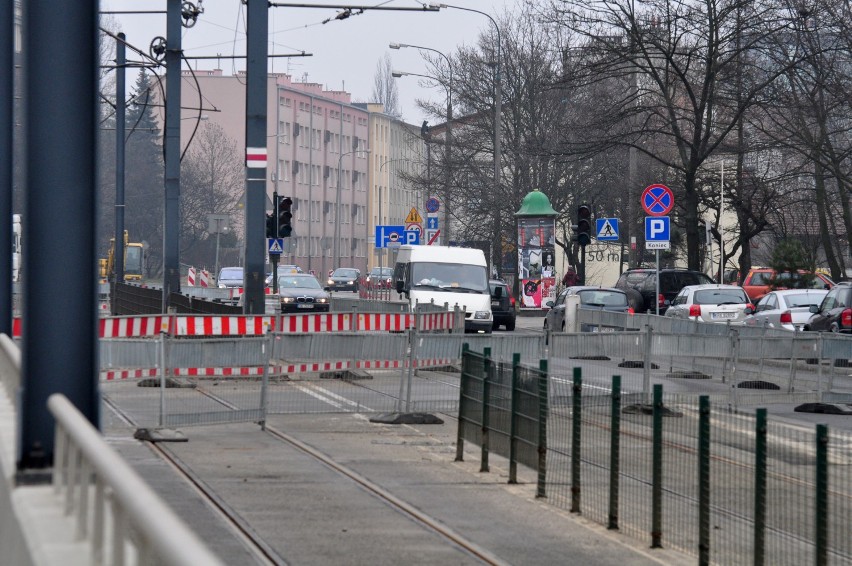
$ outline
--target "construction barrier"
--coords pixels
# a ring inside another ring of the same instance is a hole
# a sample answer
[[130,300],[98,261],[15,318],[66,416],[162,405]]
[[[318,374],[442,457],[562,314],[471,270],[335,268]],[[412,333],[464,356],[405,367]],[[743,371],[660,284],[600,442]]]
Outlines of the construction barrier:
[[210,286],[210,275],[208,271],[204,270],[198,270],[194,267],[189,267],[187,275],[187,286],[193,287],[197,285],[205,288]]

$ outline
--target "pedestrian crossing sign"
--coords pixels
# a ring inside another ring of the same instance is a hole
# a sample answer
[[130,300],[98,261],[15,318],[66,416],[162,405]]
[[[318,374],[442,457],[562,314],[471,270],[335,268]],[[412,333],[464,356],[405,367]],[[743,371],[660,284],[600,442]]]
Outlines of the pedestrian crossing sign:
[[598,218],[596,221],[596,239],[600,241],[615,241],[619,240],[619,220],[616,218]]
[[283,238],[267,238],[267,250],[268,254],[276,255],[280,255],[285,252],[283,252]]

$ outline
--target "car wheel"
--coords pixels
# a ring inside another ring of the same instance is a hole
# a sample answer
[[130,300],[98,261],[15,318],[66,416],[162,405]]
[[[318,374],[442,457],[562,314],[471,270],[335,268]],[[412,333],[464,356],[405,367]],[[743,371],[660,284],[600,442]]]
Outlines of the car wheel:
[[514,331],[515,327],[515,319],[512,319],[508,322],[507,322],[505,326],[507,331]]

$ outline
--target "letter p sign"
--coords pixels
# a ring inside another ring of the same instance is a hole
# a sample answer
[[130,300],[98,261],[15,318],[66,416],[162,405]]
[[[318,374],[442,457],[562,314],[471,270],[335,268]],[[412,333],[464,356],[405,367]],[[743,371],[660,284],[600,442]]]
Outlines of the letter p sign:
[[645,240],[647,241],[666,242],[670,240],[670,217],[666,216],[660,217],[645,217]]

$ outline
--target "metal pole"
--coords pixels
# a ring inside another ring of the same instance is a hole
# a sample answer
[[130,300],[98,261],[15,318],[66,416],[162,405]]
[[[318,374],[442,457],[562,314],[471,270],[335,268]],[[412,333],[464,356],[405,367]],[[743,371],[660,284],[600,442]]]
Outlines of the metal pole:
[[658,317],[660,313],[659,314],[660,279],[659,250],[655,250],[655,263],[656,267],[655,282],[655,313]]
[[[245,147],[266,151],[267,139],[267,65],[268,3],[262,0],[247,0],[246,113],[246,136]],[[246,314],[265,314],[264,284],[265,280],[264,262],[266,182],[267,167],[264,159],[263,166],[246,166],[245,207],[245,253],[244,286],[245,300],[242,311]]]
[[116,166],[115,181],[116,185],[115,206],[114,259],[115,283],[124,282],[125,261],[124,244],[125,197],[125,136],[126,108],[125,99],[126,95],[125,78],[126,53],[125,34],[119,32],[116,47],[116,98],[115,115],[116,133],[115,140]]
[[621,399],[621,376],[615,375],[612,378],[611,403],[610,460],[609,489],[609,498],[608,529],[618,529],[619,489],[620,449]]
[[[2,136],[0,158],[0,217],[0,250],[8,250],[12,248],[13,236],[12,230],[13,194],[14,116],[15,84],[14,47],[14,2],[6,2],[0,18],[0,75],[0,92],[6,93],[0,96],[0,131]],[[11,276],[0,277],[0,332],[12,337],[13,299],[13,284]],[[6,252],[0,260],[0,273],[12,274],[12,256]]]
[[721,174],[720,176],[721,180],[720,185],[720,202],[719,223],[720,245],[720,264],[719,283],[724,283],[725,248],[724,243],[724,233],[722,223],[722,219],[724,208],[724,159],[720,163]]
[[651,528],[652,548],[660,548],[662,544],[662,492],[663,470],[663,432],[662,428],[663,388],[662,384],[655,384],[653,388],[653,411],[652,472],[652,524]]
[[[19,400],[18,479],[29,470],[50,466],[54,458],[55,420],[46,407],[49,395],[61,393],[96,427],[100,425],[100,404],[96,376],[99,370],[95,265],[97,160],[98,152],[98,44],[97,39],[98,1],[57,2],[50,0],[29,0],[23,3],[22,53],[26,53],[23,96],[26,102],[22,131],[26,131],[24,240],[28,249],[23,266],[26,285],[21,363],[23,380]],[[56,273],[63,273],[62,294],[73,299],[62,302],[62,316],[56,317],[57,304],[44,298],[56,295]],[[61,238],[61,253],[53,253],[50,262],[43,259],[57,250],[57,238]],[[38,474],[33,481],[47,481],[47,477]],[[1,49],[11,49],[11,41]]]
[[698,513],[698,529],[699,539],[698,543],[699,559],[699,565],[708,566],[710,562],[710,487],[711,477],[710,458],[711,436],[711,413],[709,396],[703,395],[699,397],[699,416],[698,477],[699,506]]
[[[165,165],[164,190],[163,265],[162,312],[168,313],[170,292],[180,292],[179,241],[180,211],[180,117],[181,95],[181,60],[182,54],[181,35],[182,29],[181,0],[167,0],[167,45],[165,60],[167,72],[166,81],[164,153]],[[120,244],[117,240],[115,248],[117,254]]]
[[582,369],[576,366],[573,370],[572,403],[573,410],[572,415],[571,448],[570,456],[571,462],[570,470],[571,484],[571,501],[570,512],[575,513],[581,513],[581,442],[582,436],[581,432],[582,428]]
[[219,262],[220,240],[220,236],[221,228],[220,221],[218,218],[217,221],[216,248],[215,261],[214,276],[218,278],[219,270]]
[[755,433],[754,518],[754,566],[763,566],[765,562],[765,549],[767,478],[767,410],[759,407],[756,412]]

